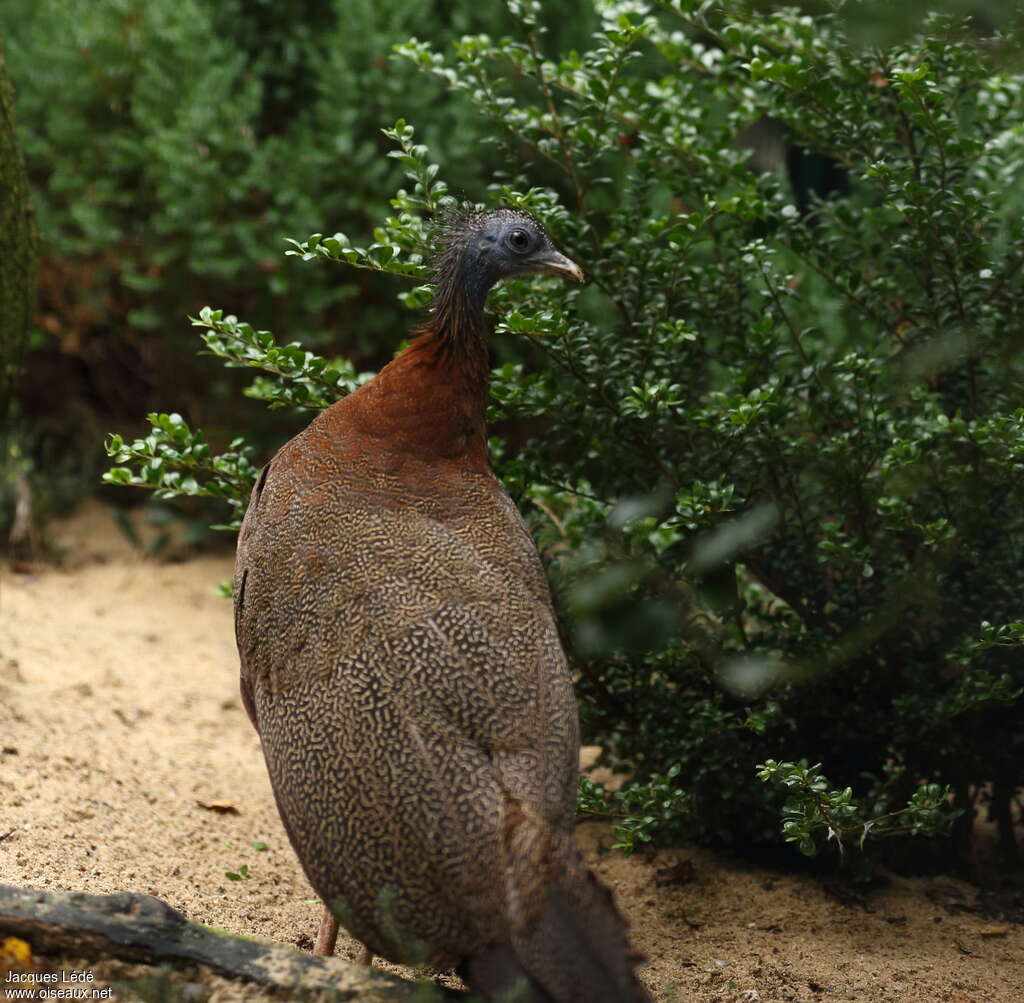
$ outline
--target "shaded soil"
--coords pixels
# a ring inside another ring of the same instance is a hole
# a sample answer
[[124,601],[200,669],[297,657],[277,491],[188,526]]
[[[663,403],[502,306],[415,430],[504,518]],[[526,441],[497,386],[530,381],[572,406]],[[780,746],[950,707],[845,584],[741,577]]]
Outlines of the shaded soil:
[[[239,702],[230,603],[216,595],[216,584],[231,577],[230,556],[201,556],[182,563],[160,563],[140,556],[103,508],[94,504],[53,531],[67,553],[61,568],[37,566],[32,574],[0,573],[0,883],[101,893],[124,890],[156,894],[194,921],[236,933],[310,949],[321,911],[285,838],[277,816],[257,739]],[[864,899],[840,901],[813,877],[767,871],[694,846],[629,859],[595,854],[607,828],[590,822],[577,830],[596,871],[612,886],[632,926],[634,943],[650,958],[642,977],[660,1001],[897,1001],[915,1003],[1015,1003],[1024,997],[1024,926],[988,919],[973,910],[976,890],[951,878],[894,878]],[[263,999],[255,988],[203,977],[210,1000]],[[338,954],[355,958],[357,944],[341,937]],[[111,963],[79,959],[77,963],[102,974]],[[246,866],[249,878],[229,879]]]

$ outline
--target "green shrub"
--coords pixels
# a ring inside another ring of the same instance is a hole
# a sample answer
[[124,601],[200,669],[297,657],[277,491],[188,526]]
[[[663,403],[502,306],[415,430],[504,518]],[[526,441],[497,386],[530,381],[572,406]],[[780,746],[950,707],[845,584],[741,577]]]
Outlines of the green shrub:
[[[0,33],[9,39],[10,72],[18,91],[23,136],[49,254],[93,292],[92,318],[109,326],[126,321],[137,332],[157,329],[174,336],[184,312],[195,312],[213,290],[233,289],[235,302],[259,323],[275,322],[314,341],[325,337],[325,321],[340,317],[330,309],[356,293],[356,286],[322,272],[281,268],[281,240],[290,233],[307,232],[323,220],[341,221],[366,237],[372,228],[372,207],[390,194],[399,177],[378,128],[401,112],[428,117],[428,136],[443,138],[460,165],[457,184],[476,184],[487,164],[480,156],[479,127],[459,100],[446,100],[443,88],[388,57],[392,43],[420,33],[444,43],[466,31],[499,30],[510,21],[504,10],[445,4],[410,4],[394,0],[310,0],[284,5],[266,0],[152,0],[9,0],[0,16]],[[359,350],[379,353],[379,346],[359,344]]]
[[[1012,853],[1014,791],[1023,783],[1024,412],[1022,402],[1024,77],[1001,64],[1009,38],[977,38],[951,18],[931,15],[915,34],[878,49],[849,41],[841,19],[692,2],[599,3],[604,25],[588,50],[551,57],[538,4],[512,0],[513,38],[463,37],[450,60],[419,41],[399,46],[401,54],[469,99],[523,172],[489,188],[488,202],[520,204],[538,213],[589,276],[582,291],[544,282],[509,282],[491,294],[498,318],[490,420],[513,438],[492,440],[496,467],[531,523],[568,630],[585,731],[636,775],[621,804],[620,845],[690,833],[729,842],[776,841],[784,808],[784,836],[809,853],[829,834],[854,847],[868,835],[942,831],[955,814],[964,851],[973,811],[986,800]],[[369,247],[315,234],[291,253],[422,280],[427,216],[448,196],[404,122],[390,132],[411,179]],[[211,310],[198,318],[215,353],[264,371],[252,395],[292,407],[321,407],[361,378]],[[133,445],[114,437],[110,480],[174,492],[212,490],[245,504],[213,462],[187,487],[178,480],[198,439],[175,418],[154,415],[153,435]],[[799,156],[817,156],[843,178],[844,196],[798,198],[784,169],[755,173],[742,137],[768,118]],[[528,187],[539,163],[557,165],[562,175],[549,189]],[[583,793],[587,811],[618,811],[590,784]],[[428,293],[418,287],[406,301],[420,307]]]
[[[293,268],[281,255],[283,238],[330,224],[369,238],[373,215],[399,182],[400,166],[388,159],[380,125],[406,113],[424,117],[427,137],[442,138],[459,168],[449,173],[453,183],[476,188],[497,162],[464,102],[390,54],[392,44],[416,34],[444,44],[468,31],[500,31],[512,22],[501,7],[401,0],[307,0],[288,4],[253,0],[7,0],[0,7],[0,27],[17,96],[19,129],[35,194],[43,241],[39,316],[21,390],[15,439],[33,473],[38,508],[62,508],[91,489],[102,461],[100,434],[172,403],[201,415],[214,443],[229,441],[231,427],[244,422],[253,441],[263,445],[277,432],[256,411],[237,408],[239,384],[222,371],[197,363],[183,318],[220,297],[255,323],[314,345],[332,344],[377,363],[391,350],[372,333],[401,323],[401,308],[385,283],[365,284],[325,270]],[[568,37],[584,38],[593,18],[581,0],[566,3]],[[0,536],[5,532],[4,505],[0,500]]]

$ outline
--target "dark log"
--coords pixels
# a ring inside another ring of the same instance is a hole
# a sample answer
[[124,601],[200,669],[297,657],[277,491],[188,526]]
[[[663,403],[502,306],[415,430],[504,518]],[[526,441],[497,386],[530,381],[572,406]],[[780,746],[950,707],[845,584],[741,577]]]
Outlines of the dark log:
[[425,995],[425,987],[383,972],[337,960],[320,958],[289,948],[219,933],[188,921],[182,914],[159,899],[145,894],[119,893],[105,896],[40,890],[0,885],[0,938],[13,935],[29,943],[36,954],[57,954],[94,959],[108,958],[145,963],[199,963],[226,977],[242,979],[295,993],[330,990],[338,1000],[383,1003],[429,999],[440,1001],[466,1000],[465,994],[437,987],[434,995]]

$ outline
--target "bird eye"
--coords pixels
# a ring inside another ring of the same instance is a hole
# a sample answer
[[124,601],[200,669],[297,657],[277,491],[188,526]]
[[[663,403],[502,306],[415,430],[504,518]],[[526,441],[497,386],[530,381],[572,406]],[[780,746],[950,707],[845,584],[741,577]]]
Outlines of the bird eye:
[[512,248],[518,251],[523,251],[527,250],[530,244],[530,239],[529,235],[525,230],[517,228],[511,231],[508,238],[508,241]]

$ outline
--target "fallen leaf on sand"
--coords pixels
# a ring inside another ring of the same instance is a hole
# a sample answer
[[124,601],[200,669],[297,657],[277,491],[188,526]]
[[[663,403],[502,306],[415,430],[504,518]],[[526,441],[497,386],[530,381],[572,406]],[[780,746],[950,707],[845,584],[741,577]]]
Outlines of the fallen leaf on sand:
[[235,804],[225,801],[211,801],[197,800],[196,805],[202,808],[221,814],[232,814],[237,815],[241,813]]
[[696,868],[689,858],[676,861],[663,868],[656,870],[654,879],[657,886],[661,887],[672,885],[685,884],[694,880],[696,876]]
[[4,940],[0,946],[0,951],[3,955],[5,960],[10,961],[23,965],[30,965],[32,960],[31,948],[29,944],[23,940],[15,937],[9,937]]
[[[0,941],[0,983],[7,985],[9,978],[9,973],[23,973],[32,971],[34,967],[30,944],[16,937],[8,937]],[[3,999],[15,998],[5,993]],[[37,998],[33,993],[30,998]]]

